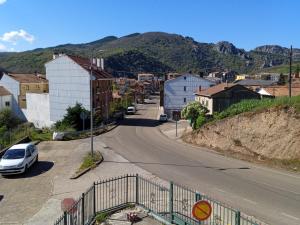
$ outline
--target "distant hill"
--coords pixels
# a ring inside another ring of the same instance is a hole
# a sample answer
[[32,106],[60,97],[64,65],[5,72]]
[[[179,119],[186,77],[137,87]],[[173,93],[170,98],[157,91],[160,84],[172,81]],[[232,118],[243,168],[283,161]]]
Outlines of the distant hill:
[[[92,55],[95,57],[105,57],[105,68],[114,74],[147,72],[151,72],[161,74],[168,72],[183,72],[190,71],[196,73],[205,72],[209,72],[217,70],[233,70],[243,73],[249,73],[266,68],[286,64],[288,61],[288,49],[279,46],[271,45],[261,46],[251,51],[247,51],[237,48],[231,43],[223,41],[215,44],[211,43],[201,43],[196,41],[190,37],[184,37],[180,35],[160,32],[150,32],[146,33],[136,33],[121,37],[109,36],[99,40],[88,43],[78,44],[67,44],[46,48],[41,48],[29,51],[15,53],[11,52],[0,53],[0,66],[9,71],[18,72],[32,72],[37,71],[41,73],[45,73],[44,63],[51,59],[54,52],[60,52],[89,57]],[[300,53],[300,48],[294,50]]]

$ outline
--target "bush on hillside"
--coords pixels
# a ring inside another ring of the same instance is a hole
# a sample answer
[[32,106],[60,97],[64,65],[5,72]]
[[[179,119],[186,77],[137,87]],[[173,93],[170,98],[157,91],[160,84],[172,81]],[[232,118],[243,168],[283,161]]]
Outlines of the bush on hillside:
[[189,119],[191,122],[193,129],[197,128],[196,127],[196,121],[199,116],[206,117],[204,116],[208,113],[208,109],[206,107],[202,106],[200,102],[194,101],[195,102],[191,102],[186,105],[181,112],[181,116],[186,119]]

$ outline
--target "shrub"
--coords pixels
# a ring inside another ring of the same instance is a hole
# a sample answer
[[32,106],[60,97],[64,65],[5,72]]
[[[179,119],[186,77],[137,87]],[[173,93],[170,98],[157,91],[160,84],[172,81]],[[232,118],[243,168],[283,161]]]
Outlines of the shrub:
[[204,125],[207,121],[207,118],[203,115],[199,115],[197,119],[193,128],[193,129],[197,129]]
[[195,102],[191,102],[186,105],[181,112],[181,115],[183,118],[191,120],[191,123],[193,128],[195,127],[195,123],[198,117],[201,116],[205,117],[205,116],[208,111],[208,109],[200,104],[200,102],[194,101]]

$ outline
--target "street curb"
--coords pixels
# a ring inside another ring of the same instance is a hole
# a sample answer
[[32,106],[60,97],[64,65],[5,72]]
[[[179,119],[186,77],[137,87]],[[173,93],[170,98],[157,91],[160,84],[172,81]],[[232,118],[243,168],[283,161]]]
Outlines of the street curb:
[[96,167],[103,162],[104,158],[102,154],[101,153],[102,158],[93,165],[85,169],[79,173],[76,173],[71,176],[70,179],[76,179],[80,177],[95,167]]

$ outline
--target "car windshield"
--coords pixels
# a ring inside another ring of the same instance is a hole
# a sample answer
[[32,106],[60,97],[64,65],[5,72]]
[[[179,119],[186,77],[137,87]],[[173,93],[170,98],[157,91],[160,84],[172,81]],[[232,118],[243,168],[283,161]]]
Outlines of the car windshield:
[[24,158],[25,154],[25,150],[23,149],[9,149],[11,150],[7,150],[3,157],[3,159],[19,159]]

